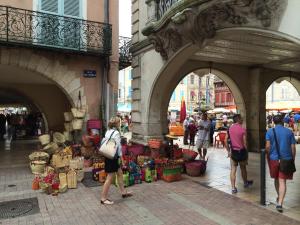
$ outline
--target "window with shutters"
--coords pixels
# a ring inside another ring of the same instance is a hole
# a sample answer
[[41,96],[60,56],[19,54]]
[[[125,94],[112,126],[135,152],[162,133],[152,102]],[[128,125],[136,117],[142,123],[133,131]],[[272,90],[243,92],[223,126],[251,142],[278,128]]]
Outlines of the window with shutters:
[[60,46],[67,47],[71,49],[76,48],[76,49],[80,46],[81,34],[82,21],[77,19],[82,17],[82,0],[39,0],[37,9],[41,12],[47,13],[40,17],[38,22],[41,24],[41,28],[39,37],[42,44],[49,45],[55,45]]

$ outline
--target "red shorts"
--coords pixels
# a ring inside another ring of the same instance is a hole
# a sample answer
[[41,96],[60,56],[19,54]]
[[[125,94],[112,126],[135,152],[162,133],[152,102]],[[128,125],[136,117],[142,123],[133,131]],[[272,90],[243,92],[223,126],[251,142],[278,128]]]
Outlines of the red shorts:
[[271,178],[275,178],[275,179],[279,178],[283,179],[292,180],[293,178],[293,173],[291,174],[286,174],[280,171],[279,168],[279,161],[277,160],[268,160],[270,174]]

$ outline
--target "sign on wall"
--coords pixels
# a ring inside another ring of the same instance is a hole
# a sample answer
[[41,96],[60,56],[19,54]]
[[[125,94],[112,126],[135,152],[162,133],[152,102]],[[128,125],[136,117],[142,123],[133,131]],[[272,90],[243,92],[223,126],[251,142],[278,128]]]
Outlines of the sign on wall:
[[83,72],[83,76],[87,78],[92,78],[96,77],[96,70],[84,70]]

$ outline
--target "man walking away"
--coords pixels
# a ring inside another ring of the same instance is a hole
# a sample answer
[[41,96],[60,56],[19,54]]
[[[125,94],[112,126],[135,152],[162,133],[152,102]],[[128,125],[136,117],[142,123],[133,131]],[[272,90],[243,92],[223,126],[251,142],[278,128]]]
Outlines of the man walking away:
[[248,155],[246,137],[246,129],[242,126],[243,120],[240,114],[237,114],[233,116],[233,118],[234,124],[230,127],[225,138],[225,146],[228,152],[228,157],[230,157],[231,166],[231,170],[230,177],[232,189],[232,193],[235,194],[237,193],[236,182],[236,174],[238,165],[240,165],[240,167],[242,178],[244,182],[244,188],[247,188],[253,184],[253,180],[248,180],[247,175],[247,171],[246,167],[248,163]]
[[206,113],[204,113],[202,114],[202,118],[199,122],[198,127],[198,135],[196,145],[197,148],[201,159],[205,159],[207,152],[207,147],[208,149],[210,144],[209,140],[211,123],[210,120],[209,121]]
[[187,116],[183,123],[184,133],[184,138],[183,143],[184,145],[188,145],[189,130],[188,128],[189,124],[189,117]]
[[[278,116],[274,116],[273,121],[275,125],[275,128],[269,129],[266,135],[266,145],[265,149],[266,149],[270,173],[271,178],[274,178],[274,183],[276,191],[278,196],[276,200],[277,202],[276,208],[278,212],[283,212],[282,206],[286,192],[286,180],[293,180],[293,172],[289,171],[289,172],[286,171],[287,169],[283,167],[283,162],[288,162],[288,167],[294,167],[294,162],[296,153],[296,149],[295,145],[296,143],[295,138],[293,132],[289,129],[282,126],[282,117],[277,115]],[[294,171],[295,168],[291,170]]]

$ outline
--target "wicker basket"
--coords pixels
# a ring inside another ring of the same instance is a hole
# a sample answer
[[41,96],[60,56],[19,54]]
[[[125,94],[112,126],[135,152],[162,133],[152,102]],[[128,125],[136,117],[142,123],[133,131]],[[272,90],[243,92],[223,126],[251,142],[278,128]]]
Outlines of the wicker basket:
[[72,112],[64,112],[64,118],[66,122],[68,122],[72,121],[73,117],[73,116]]
[[66,122],[68,123],[64,123],[65,130],[69,132],[73,131],[73,129],[72,122]]
[[54,154],[57,149],[59,148],[57,144],[53,142],[50,143],[43,148],[43,150],[49,154],[50,155]]
[[160,148],[162,144],[162,140],[158,139],[150,139],[149,138],[148,143],[149,148],[158,149]]
[[64,131],[63,135],[64,135],[66,141],[68,141],[70,142],[74,139],[73,138],[70,132],[68,131]]
[[83,126],[83,120],[81,119],[74,119],[72,122],[72,126],[74,130],[81,130]]
[[58,132],[54,132],[53,137],[53,141],[56,143],[60,143],[61,144],[65,142],[66,141],[65,137],[62,133]]
[[192,150],[187,149],[183,149],[182,151],[183,153],[183,157],[186,161],[190,161],[195,160],[198,155],[198,153]]
[[193,162],[189,162],[185,163],[186,171],[186,172],[189,176],[193,176],[194,177],[199,176],[205,173],[206,169],[206,167],[207,161],[203,160],[197,160]]
[[54,154],[52,158],[52,165],[56,168],[60,168],[65,167],[70,165],[70,160],[72,159],[72,155],[55,154]]
[[39,161],[37,160],[48,161],[49,159],[49,154],[45,152],[39,151],[38,151],[31,153],[29,156],[29,160],[32,161]]
[[84,118],[86,111],[86,110],[82,108],[83,109],[76,108],[72,108],[71,111],[73,115],[74,118]]
[[39,136],[39,141],[40,141],[42,145],[46,145],[50,143],[50,135],[46,134]]
[[77,175],[75,171],[74,170],[70,170],[67,174],[67,182],[68,188],[77,188]]
[[59,173],[59,181],[61,186],[63,186],[67,185],[67,177],[66,173]]
[[46,163],[46,161],[39,160],[37,161],[31,161],[30,163],[30,167],[33,174],[43,174],[45,169]]

